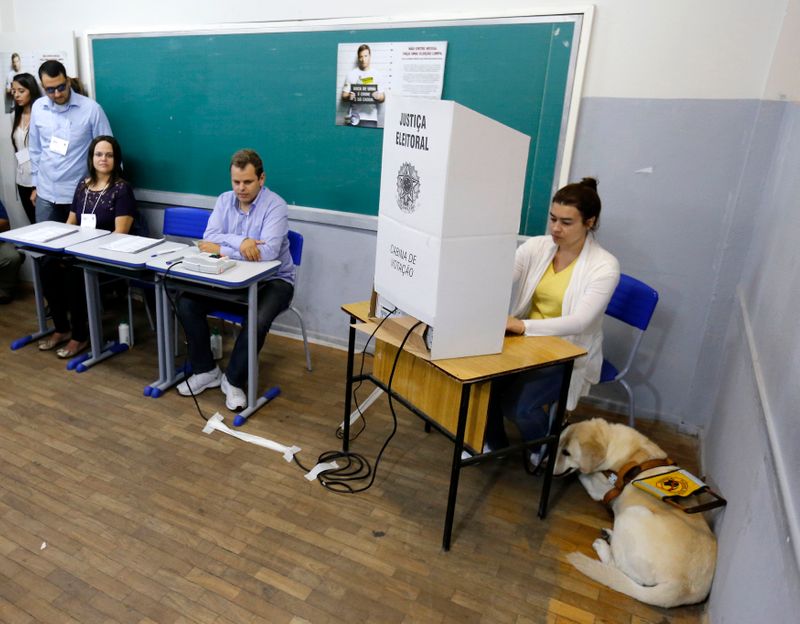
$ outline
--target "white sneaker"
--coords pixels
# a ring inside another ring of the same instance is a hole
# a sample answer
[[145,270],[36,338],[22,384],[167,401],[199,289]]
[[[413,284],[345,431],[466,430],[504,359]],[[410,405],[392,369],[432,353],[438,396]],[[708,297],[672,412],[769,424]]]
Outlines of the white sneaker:
[[177,391],[183,396],[198,395],[208,388],[220,387],[222,374],[218,366],[210,371],[191,375],[187,380],[177,385]]
[[221,385],[221,389],[226,396],[226,407],[232,411],[237,411],[245,408],[248,404],[248,400],[244,390],[234,386],[229,383],[226,376],[222,374]]

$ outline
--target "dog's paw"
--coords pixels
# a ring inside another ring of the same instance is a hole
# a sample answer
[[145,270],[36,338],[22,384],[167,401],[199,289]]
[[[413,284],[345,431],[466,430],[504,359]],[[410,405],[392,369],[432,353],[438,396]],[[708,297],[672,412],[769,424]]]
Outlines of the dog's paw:
[[593,543],[593,548],[596,552],[600,560],[604,563],[609,563],[612,559],[609,543],[602,538],[597,538]]
[[613,530],[609,528],[604,528],[600,530],[601,534],[601,538],[605,541],[610,544],[613,534]]

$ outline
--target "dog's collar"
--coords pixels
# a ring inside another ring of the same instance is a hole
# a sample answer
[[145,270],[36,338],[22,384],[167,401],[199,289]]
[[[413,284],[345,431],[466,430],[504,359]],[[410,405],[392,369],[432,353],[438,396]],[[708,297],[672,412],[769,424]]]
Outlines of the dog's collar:
[[654,459],[639,463],[632,461],[625,464],[616,472],[608,470],[602,472],[609,480],[613,487],[605,493],[603,503],[610,506],[611,502],[620,495],[627,484],[641,473],[650,469],[663,466],[672,466],[677,465],[668,457],[660,459]]

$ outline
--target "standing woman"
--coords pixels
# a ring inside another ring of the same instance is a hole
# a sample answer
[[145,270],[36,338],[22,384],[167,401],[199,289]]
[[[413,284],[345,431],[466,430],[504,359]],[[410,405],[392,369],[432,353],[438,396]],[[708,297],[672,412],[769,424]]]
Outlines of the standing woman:
[[[93,139],[89,147],[87,158],[89,177],[79,182],[75,192],[67,222],[89,228],[106,230],[116,233],[129,233],[136,214],[135,198],[130,184],[121,176],[122,155],[120,146],[114,137],[101,135]],[[40,350],[51,350],[67,341],[67,345],[56,352],[59,358],[71,358],[88,347],[88,319],[83,272],[68,259],[60,259],[45,266],[42,271],[44,293],[48,300],[56,331],[38,344]]]
[[11,137],[17,161],[16,184],[25,213],[30,223],[35,223],[35,208],[31,196],[33,189],[31,174],[31,165],[28,150],[28,139],[31,111],[31,107],[34,101],[42,95],[40,88],[34,77],[28,73],[22,73],[14,75],[11,85],[11,94],[15,103]]
[[[549,218],[549,235],[532,237],[516,250],[511,307],[506,333],[533,336],[560,336],[585,349],[589,353],[575,361],[566,408],[574,409],[580,397],[587,394],[591,385],[599,382],[602,363],[602,324],[604,313],[619,280],[620,271],[617,259],[598,244],[593,235],[598,227],[601,205],[595,178],[585,178],[579,183],[570,184],[557,191],[552,200]],[[520,373],[492,386],[486,442],[491,449],[508,445],[503,424],[504,417],[514,422],[526,442],[547,435],[549,419],[547,407],[558,400],[562,373],[560,368]]]

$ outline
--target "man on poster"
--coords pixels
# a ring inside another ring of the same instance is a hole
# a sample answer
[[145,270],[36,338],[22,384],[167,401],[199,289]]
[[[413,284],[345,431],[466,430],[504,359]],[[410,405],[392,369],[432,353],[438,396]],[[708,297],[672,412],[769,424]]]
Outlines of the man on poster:
[[378,104],[385,102],[384,78],[371,68],[371,50],[368,44],[361,44],[357,50],[357,66],[349,71],[346,75],[341,94],[342,100],[350,103],[350,109],[345,121],[348,125],[368,127],[378,127]]
[[14,100],[11,93],[14,76],[22,72],[20,55],[15,51],[11,56],[11,68],[8,73],[5,82],[5,113],[12,113],[14,109]]

